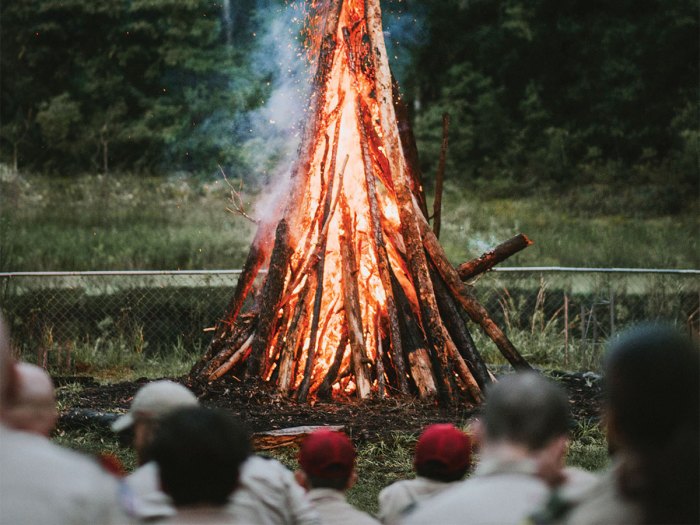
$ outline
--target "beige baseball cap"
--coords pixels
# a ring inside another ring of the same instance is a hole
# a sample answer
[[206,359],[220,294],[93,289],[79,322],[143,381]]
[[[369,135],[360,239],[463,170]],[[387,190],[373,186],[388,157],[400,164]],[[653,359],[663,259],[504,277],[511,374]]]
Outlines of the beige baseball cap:
[[146,384],[137,391],[130,406],[129,412],[120,417],[111,424],[112,431],[120,432],[133,425],[137,418],[159,418],[170,412],[179,408],[198,405],[198,401],[195,395],[188,389],[182,385],[168,380],[161,380]]

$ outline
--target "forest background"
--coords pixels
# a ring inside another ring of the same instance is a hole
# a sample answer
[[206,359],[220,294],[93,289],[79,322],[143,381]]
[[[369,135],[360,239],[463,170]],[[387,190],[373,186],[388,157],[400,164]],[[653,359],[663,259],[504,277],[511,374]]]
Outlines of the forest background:
[[[440,141],[442,112],[449,112],[453,121],[448,179],[473,181],[505,180],[528,186],[586,182],[697,185],[698,131],[698,5],[690,0],[649,0],[602,2],[575,0],[445,0],[426,2],[387,0],[383,4],[393,66],[410,107],[426,173],[434,173]],[[70,0],[15,0],[2,3],[2,126],[1,159],[15,168],[61,175],[100,171],[212,173],[220,164],[233,176],[258,181],[268,167],[254,164],[243,137],[248,112],[264,104],[273,89],[273,71],[259,63],[256,38],[284,2],[252,0],[116,0],[102,3]]]

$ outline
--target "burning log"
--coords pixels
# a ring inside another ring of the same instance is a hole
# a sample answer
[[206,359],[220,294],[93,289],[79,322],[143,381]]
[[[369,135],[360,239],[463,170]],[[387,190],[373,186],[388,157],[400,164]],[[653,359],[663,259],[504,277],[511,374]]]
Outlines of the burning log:
[[504,333],[493,321],[484,307],[478,302],[469,289],[460,279],[455,269],[449,262],[439,242],[424,220],[420,224],[424,238],[425,247],[442,278],[449,289],[468,314],[472,321],[480,325],[486,334],[492,339],[506,359],[517,369],[532,369],[526,360],[520,355]]
[[496,265],[529,246],[534,243],[527,236],[521,233],[502,243],[474,260],[463,263],[457,267],[457,271],[461,280],[466,281],[480,274],[492,269]]
[[271,258],[267,277],[264,284],[262,296],[263,300],[259,316],[259,325],[253,340],[248,369],[250,374],[255,375],[260,374],[261,362],[265,356],[268,344],[272,336],[271,331],[276,320],[276,311],[283,289],[283,284],[287,271],[287,267],[290,251],[288,239],[288,227],[286,222],[283,218],[278,224],[275,243]]
[[[210,382],[232,374],[242,379],[257,377],[274,385],[281,394],[303,402],[323,398],[341,399],[415,395],[428,402],[482,402],[482,389],[492,380],[463,319],[463,311],[490,336],[516,368],[528,366],[451,266],[428,223],[415,143],[404,106],[390,72],[384,44],[378,0],[329,0],[315,4],[311,26],[324,29],[311,40],[318,59],[307,115],[296,160],[290,168],[291,186],[273,214],[260,227],[233,297],[202,360],[191,371],[192,378]],[[253,281],[265,264],[269,267],[262,287],[258,287],[252,310],[245,311],[246,299],[253,289]],[[339,159],[345,159],[340,170],[335,169]]]
[[444,113],[442,117],[442,141],[439,160],[436,177],[435,190],[435,195],[433,207],[433,231],[438,239],[440,235],[441,223],[442,200],[444,176],[448,143],[449,124],[450,120],[448,113]]

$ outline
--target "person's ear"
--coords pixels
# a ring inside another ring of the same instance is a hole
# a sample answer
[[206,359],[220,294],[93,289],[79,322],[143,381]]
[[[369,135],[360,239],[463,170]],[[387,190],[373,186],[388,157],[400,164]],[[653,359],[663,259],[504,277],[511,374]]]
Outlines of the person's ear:
[[354,486],[358,479],[357,471],[354,467],[353,469],[347,483],[345,490],[348,490]]
[[301,470],[297,470],[294,472],[294,476],[297,483],[303,488],[308,491],[310,489],[309,485],[308,478],[305,473]]
[[483,423],[480,419],[473,419],[469,424],[467,428],[467,432],[471,439],[471,445],[474,450],[479,450],[482,445],[484,441],[485,435],[485,431]]

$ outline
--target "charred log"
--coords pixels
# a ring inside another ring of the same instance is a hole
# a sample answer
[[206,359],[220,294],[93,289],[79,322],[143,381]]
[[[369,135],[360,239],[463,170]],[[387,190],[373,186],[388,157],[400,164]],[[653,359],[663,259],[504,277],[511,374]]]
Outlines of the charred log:
[[483,254],[476,259],[463,263],[457,267],[457,271],[461,280],[466,281],[493,268],[496,265],[522,250],[534,243],[525,235],[521,233],[506,241],[500,244],[491,250]]

